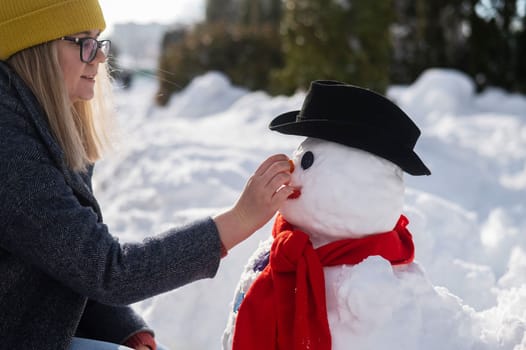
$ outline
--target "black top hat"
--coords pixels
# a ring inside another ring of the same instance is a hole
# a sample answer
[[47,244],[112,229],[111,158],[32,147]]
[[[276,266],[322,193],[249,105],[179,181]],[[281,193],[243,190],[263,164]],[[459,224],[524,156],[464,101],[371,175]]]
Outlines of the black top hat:
[[386,159],[396,164],[409,174],[416,175],[431,175],[430,171],[414,151],[414,147],[420,134],[420,130],[414,123],[400,108],[387,98],[370,90],[335,81],[327,81],[319,80],[312,82],[302,107],[301,111],[293,111],[279,115],[270,123],[269,129],[286,134],[298,135],[322,139],[361,149]]

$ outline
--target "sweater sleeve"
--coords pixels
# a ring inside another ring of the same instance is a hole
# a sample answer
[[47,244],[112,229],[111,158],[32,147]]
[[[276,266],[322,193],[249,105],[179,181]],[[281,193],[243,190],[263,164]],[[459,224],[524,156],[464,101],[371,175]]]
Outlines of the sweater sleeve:
[[40,152],[28,150],[28,144],[35,141],[28,138],[21,147],[25,148],[24,153],[2,158],[0,165],[0,199],[0,226],[2,230],[0,237],[0,247],[36,266],[49,275],[78,293],[103,304],[116,305],[127,305],[176,288],[199,279],[214,277],[219,265],[221,246],[217,228],[211,218],[206,218],[146,239],[142,242],[121,244],[110,234],[106,225],[100,221],[98,216],[91,206],[81,203],[59,169]]
[[123,344],[127,341],[134,335],[140,333],[149,333],[153,338],[154,332],[146,324],[144,320],[129,306],[113,306],[101,304],[92,300],[88,300],[77,330],[77,336],[119,344]]

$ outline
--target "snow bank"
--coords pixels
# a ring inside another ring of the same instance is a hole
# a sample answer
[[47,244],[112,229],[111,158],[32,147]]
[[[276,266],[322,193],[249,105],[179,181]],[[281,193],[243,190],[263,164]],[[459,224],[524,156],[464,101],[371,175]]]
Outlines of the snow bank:
[[[526,184],[526,100],[523,96],[506,94],[496,88],[477,96],[471,81],[460,72],[434,69],[426,72],[411,86],[392,86],[387,94],[410,114],[423,132],[416,149],[434,174],[429,177],[407,177],[406,215],[410,218],[410,229],[415,236],[416,258],[435,288],[424,292],[420,301],[429,312],[424,313],[421,320],[413,320],[407,325],[422,333],[424,325],[446,322],[452,309],[432,309],[434,297],[459,302],[466,307],[458,316],[474,320],[480,329],[480,338],[444,339],[451,342],[449,349],[488,349],[485,344],[499,344],[497,349],[526,350],[525,328],[526,316],[526,206],[523,198]],[[120,110],[121,142],[116,152],[97,166],[94,181],[95,189],[111,232],[124,240],[141,240],[168,227],[214,213],[234,203],[249,176],[266,156],[275,153],[291,153],[303,138],[277,134],[268,130],[267,125],[277,114],[300,108],[305,94],[273,98],[261,92],[250,92],[233,86],[219,73],[210,73],[195,79],[189,87],[174,96],[166,109],[153,108],[151,101],[156,88],[154,82],[139,79],[131,90],[117,92],[117,100]],[[266,225],[252,237],[234,249],[222,263],[216,278],[198,282],[134,305],[156,330],[158,339],[167,345],[182,349],[219,349],[221,335],[226,323],[235,286],[249,256],[270,233],[270,225]],[[438,344],[404,344],[404,350],[435,349]],[[384,347],[393,348],[394,336],[385,330]],[[382,308],[370,315],[372,322],[386,316]],[[392,296],[399,307],[403,307],[403,295]],[[374,264],[381,276],[382,265],[373,259],[366,264]],[[415,282],[403,281],[410,289],[419,285]]]

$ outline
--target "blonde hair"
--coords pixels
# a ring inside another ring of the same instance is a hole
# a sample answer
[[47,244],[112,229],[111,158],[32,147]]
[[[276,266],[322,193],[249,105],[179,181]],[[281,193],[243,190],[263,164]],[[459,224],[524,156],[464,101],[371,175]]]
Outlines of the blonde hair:
[[113,110],[111,106],[111,82],[106,64],[100,67],[96,81],[94,98],[89,101],[79,101],[72,104],[70,101],[59,62],[55,42],[47,42],[42,44],[20,51],[8,59],[8,63],[26,83],[35,95],[44,110],[53,135],[65,154],[65,161],[69,168],[75,171],[85,171],[89,165],[101,158],[103,151],[110,145],[109,141],[110,125],[113,119]]

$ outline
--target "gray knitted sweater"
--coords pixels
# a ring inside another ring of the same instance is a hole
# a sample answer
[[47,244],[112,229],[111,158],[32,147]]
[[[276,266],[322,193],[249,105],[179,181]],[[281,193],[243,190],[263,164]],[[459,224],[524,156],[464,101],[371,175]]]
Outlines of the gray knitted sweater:
[[22,81],[4,62],[0,61],[0,318],[0,347],[7,349],[67,349],[73,335],[120,343],[136,332],[148,329],[143,320],[127,305],[173,289],[193,281],[215,276],[220,260],[220,242],[216,226],[210,218],[149,238],[138,244],[120,244],[108,231],[91,188],[91,173],[81,174],[70,171],[65,164],[62,151],[51,134],[45,117],[34,96]]

